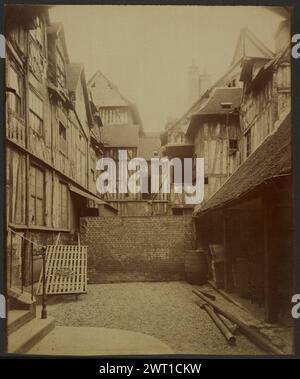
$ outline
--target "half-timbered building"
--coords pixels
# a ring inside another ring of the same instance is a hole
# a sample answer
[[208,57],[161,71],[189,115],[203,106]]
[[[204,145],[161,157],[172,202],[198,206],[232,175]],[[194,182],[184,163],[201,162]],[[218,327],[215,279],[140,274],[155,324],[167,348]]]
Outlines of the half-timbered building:
[[[243,83],[243,92],[240,110],[240,138],[238,143],[241,163],[233,173],[215,193],[195,209],[198,244],[209,251],[216,245],[220,246],[223,252],[223,266],[219,264],[219,268],[211,272],[219,286],[232,293],[264,308],[265,320],[269,322],[279,321],[290,324],[290,300],[293,286],[292,269],[292,244],[293,236],[292,195],[291,123],[290,110],[290,42],[289,23],[287,18],[281,25],[276,36],[276,50],[272,58],[244,56],[240,78]],[[213,254],[210,259],[214,260]]]
[[98,205],[103,202],[96,194],[94,161],[101,153],[101,145],[99,127],[92,114],[82,65],[70,64],[62,23],[50,23],[47,7],[8,7],[6,28],[7,48],[6,77],[6,158],[7,239],[9,272],[9,286],[24,286],[37,280],[41,270],[41,259],[38,255],[41,246],[54,243],[60,233],[60,242],[76,243],[80,216],[97,213]]

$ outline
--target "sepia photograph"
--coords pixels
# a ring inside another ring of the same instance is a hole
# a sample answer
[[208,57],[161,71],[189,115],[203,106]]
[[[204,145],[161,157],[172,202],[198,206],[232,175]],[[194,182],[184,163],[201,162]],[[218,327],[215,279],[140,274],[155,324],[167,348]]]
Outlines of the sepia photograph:
[[[8,5],[4,7],[6,51],[4,87],[5,119],[4,132],[5,219],[3,224],[7,315],[5,336],[7,353],[31,356],[165,356],[188,355],[215,356],[286,356],[294,354],[294,321],[290,311],[294,288],[294,212],[291,104],[291,22],[294,9],[285,6],[91,5]],[[107,364],[100,367],[99,373],[119,374],[118,369]],[[130,366],[121,369],[130,376]]]

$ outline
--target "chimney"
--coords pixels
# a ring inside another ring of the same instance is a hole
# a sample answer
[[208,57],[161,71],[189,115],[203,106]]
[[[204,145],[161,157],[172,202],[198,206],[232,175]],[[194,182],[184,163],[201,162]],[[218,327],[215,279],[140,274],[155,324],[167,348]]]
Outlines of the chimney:
[[211,84],[211,79],[210,75],[204,73],[199,75],[199,97],[201,97],[206,91],[209,88]]
[[188,67],[188,104],[189,106],[193,104],[199,97],[199,68],[193,62],[191,66]]

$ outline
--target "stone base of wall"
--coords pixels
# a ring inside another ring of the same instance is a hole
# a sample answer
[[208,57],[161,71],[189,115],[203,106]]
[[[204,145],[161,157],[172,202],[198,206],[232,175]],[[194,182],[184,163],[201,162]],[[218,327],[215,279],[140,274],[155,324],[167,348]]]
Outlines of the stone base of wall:
[[191,216],[154,216],[152,217],[86,217],[81,219],[81,243],[88,246],[88,273],[89,283],[104,283],[138,281],[162,281],[181,280],[185,278],[184,263],[186,251],[193,247],[193,228]]

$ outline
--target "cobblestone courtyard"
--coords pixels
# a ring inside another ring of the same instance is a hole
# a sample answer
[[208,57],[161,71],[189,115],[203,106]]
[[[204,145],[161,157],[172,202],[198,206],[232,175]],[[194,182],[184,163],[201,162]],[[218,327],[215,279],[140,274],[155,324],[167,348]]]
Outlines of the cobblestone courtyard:
[[57,326],[82,326],[114,328],[145,333],[157,338],[166,344],[177,354],[224,354],[228,355],[255,354],[263,354],[263,352],[242,335],[237,336],[237,346],[229,346],[220,332],[205,311],[201,310],[196,304],[197,298],[192,292],[192,286],[184,282],[171,282],[157,283],[150,282],[146,283],[123,283],[88,285],[88,294],[81,295],[77,301],[72,297],[63,297],[50,299],[48,308],[49,314],[55,317]]

